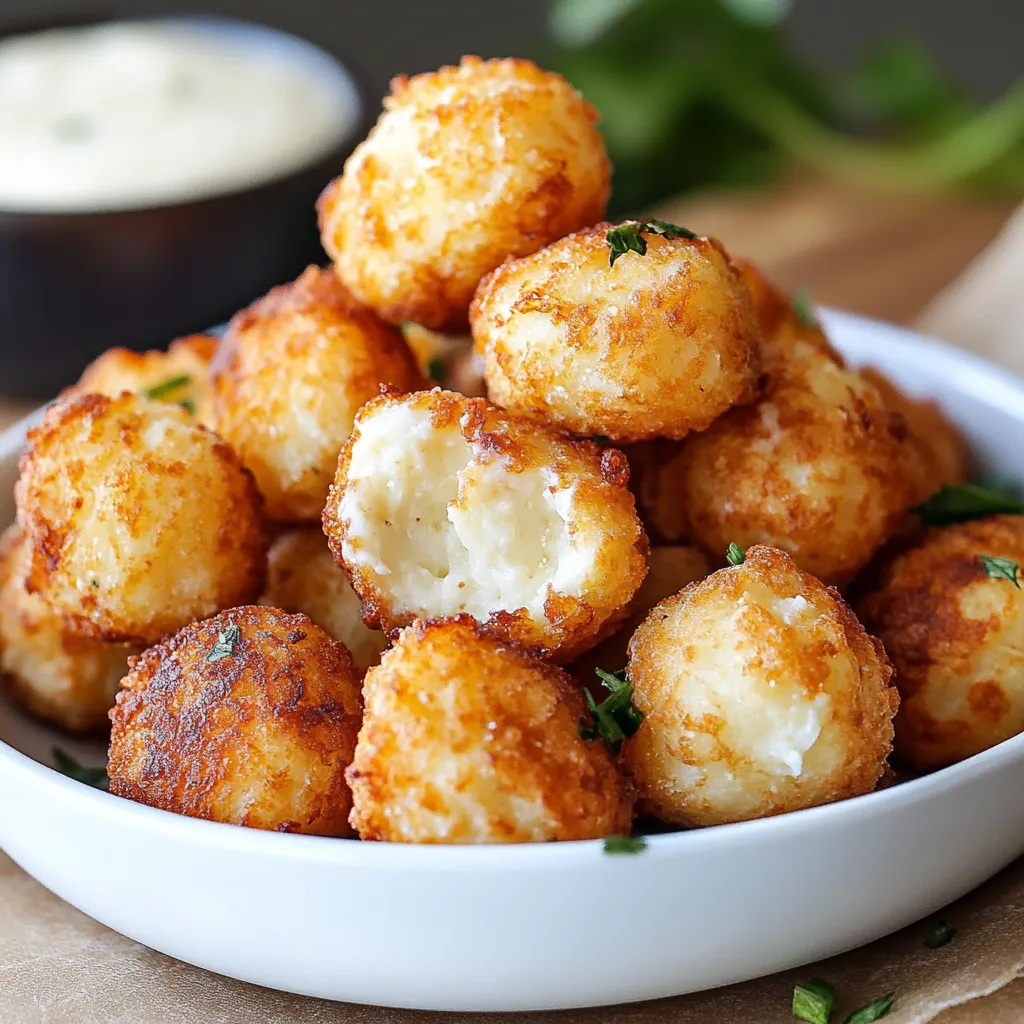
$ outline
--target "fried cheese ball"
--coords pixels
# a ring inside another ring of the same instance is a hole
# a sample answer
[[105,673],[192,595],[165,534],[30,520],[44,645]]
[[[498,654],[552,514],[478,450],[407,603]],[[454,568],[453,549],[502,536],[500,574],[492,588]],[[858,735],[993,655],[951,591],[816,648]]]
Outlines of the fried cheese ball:
[[259,829],[329,836],[349,836],[350,791],[343,775],[352,759],[361,718],[359,679],[347,650],[304,616],[260,606],[239,607],[191,625],[134,659],[110,716],[112,725],[108,771],[112,794],[188,816]]
[[704,826],[757,818],[806,808],[872,791],[886,770],[898,699],[882,644],[869,636],[836,592],[802,571],[784,551],[755,545],[740,566],[723,569],[657,605],[630,641],[628,675],[634,687],[633,700],[645,716],[637,732],[626,744],[624,758],[639,788],[641,809],[670,824]]
[[413,843],[486,844],[590,839],[629,832],[632,820],[632,791],[600,741],[588,742],[579,736],[579,721],[587,713],[580,693],[568,674],[486,634],[476,622],[464,616],[454,620],[412,623],[366,677],[365,688],[366,711],[348,778],[354,796],[351,823],[363,839]]
[[801,568],[828,583],[844,583],[854,576],[892,535],[912,503],[914,459],[903,417],[889,411],[876,388],[856,372],[845,368],[806,343],[798,343],[799,358],[772,378],[764,397],[755,404],[731,411],[705,432],[690,439],[662,471],[685,515],[688,536],[718,558],[728,545],[770,544],[790,552]]
[[755,398],[760,365],[760,332],[749,295],[721,245],[715,239],[646,235],[646,255],[628,251],[609,266],[610,246],[605,237],[613,226],[605,223],[581,230],[529,256],[506,262],[481,281],[470,312],[475,348],[483,357],[489,400],[512,411],[541,415],[553,424],[581,436],[603,435],[616,441],[634,441],[657,437],[679,438],[706,428],[732,406]]
[[882,639],[896,669],[896,680],[902,699],[896,722],[896,752],[918,769],[933,769],[952,764],[992,746],[1024,730],[1024,595],[1009,578],[989,576],[980,555],[1024,565],[1024,517],[995,516],[927,532],[886,561],[875,588],[857,604],[865,625]]
[[125,393],[115,397],[87,393],[51,407],[41,426],[30,433],[15,494],[19,521],[31,551],[25,589],[43,599],[75,632],[113,642],[151,643],[193,621],[230,606],[255,600],[262,590],[267,545],[260,497],[251,477],[227,443],[195,422],[181,407]]
[[916,457],[913,504],[918,504],[936,492],[944,485],[958,485],[967,482],[970,468],[970,450],[964,437],[935,401],[911,397],[900,389],[881,372],[872,368],[865,368],[860,371],[862,377],[876,387],[889,409],[902,415],[908,424],[908,438]]
[[372,312],[355,301],[332,272],[311,265],[295,282],[274,289],[231,320],[214,368],[214,427],[233,446],[255,477],[272,519],[284,522],[315,521],[321,514],[340,448],[350,433],[357,408],[380,392],[381,383],[412,391],[426,385],[400,332],[380,321]]
[[364,621],[392,633],[418,618],[450,617],[464,612],[534,653],[570,660],[611,630],[646,574],[646,540],[627,486],[628,468],[620,452],[577,441],[535,422],[512,416],[484,401],[438,390],[410,395],[384,395],[363,406],[342,455],[322,520],[333,552],[362,600]]
[[199,334],[177,339],[165,350],[138,352],[123,348],[113,348],[104,352],[85,369],[79,381],[70,391],[76,394],[92,392],[113,396],[125,391],[143,394],[165,401],[182,405],[193,413],[197,422],[209,427],[212,422],[212,391],[210,379],[210,365],[218,345],[217,338]]
[[610,187],[611,168],[596,123],[599,115],[565,79],[526,60],[464,58],[458,67],[443,67],[434,73],[395,77],[378,123],[347,161],[342,175],[326,188],[318,204],[322,242],[342,280],[354,295],[392,324],[409,319],[433,330],[454,332],[465,329],[470,300],[481,277],[510,255],[521,256],[603,217]]
[[261,604],[304,614],[335,639],[345,644],[357,668],[362,671],[379,661],[381,652],[387,645],[387,637],[380,631],[367,628],[360,618],[360,601],[342,570],[335,562],[322,531],[314,527],[286,531],[274,541],[268,554],[267,586]]
[[128,671],[127,659],[134,649],[84,637],[68,631],[61,616],[54,614],[42,600],[26,591],[23,584],[30,553],[17,526],[10,527],[0,539],[0,672],[10,696],[27,710],[69,732],[84,733],[103,731],[109,725],[108,717],[122,678]]

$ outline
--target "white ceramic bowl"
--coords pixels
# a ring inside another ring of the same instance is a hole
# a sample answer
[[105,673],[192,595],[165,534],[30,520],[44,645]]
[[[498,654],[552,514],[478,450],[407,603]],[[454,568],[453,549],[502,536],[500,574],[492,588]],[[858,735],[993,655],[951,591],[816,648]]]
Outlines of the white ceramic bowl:
[[[148,946],[219,973],[287,991],[356,1002],[447,1010],[517,1010],[576,1007],[661,997],[734,982],[835,954],[912,923],[979,884],[1024,852],[1024,735],[928,777],[849,801],[766,820],[653,837],[640,855],[610,857],[594,842],[502,847],[415,847],[264,833],[174,816],[89,789],[46,767],[55,734],[2,706],[0,741],[0,846],[43,884],[86,913]],[[877,364],[912,392],[935,395],[966,431],[983,461],[1024,482],[1024,385],[996,367],[898,329],[841,314],[828,314],[826,327],[852,362]],[[0,514],[7,522],[21,429],[0,438]]]

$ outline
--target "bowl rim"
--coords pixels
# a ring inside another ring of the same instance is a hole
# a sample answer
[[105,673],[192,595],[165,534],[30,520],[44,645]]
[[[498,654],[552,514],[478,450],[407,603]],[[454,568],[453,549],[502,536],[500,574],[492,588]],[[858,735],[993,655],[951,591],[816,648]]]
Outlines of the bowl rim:
[[307,38],[274,26],[241,18],[204,13],[126,15],[110,12],[65,23],[58,20],[50,27],[40,26],[22,32],[15,23],[12,31],[0,30],[0,40],[53,31],[84,29],[107,25],[138,24],[190,28],[209,38],[223,40],[226,47],[236,47],[257,54],[269,55],[284,66],[300,68],[332,96],[338,117],[320,143],[299,162],[254,179],[202,188],[193,192],[141,199],[125,203],[112,201],[83,206],[63,206],[58,204],[39,206],[0,205],[0,219],[28,218],[81,219],[169,210],[212,202],[257,191],[308,173],[358,141],[367,124],[368,104],[357,77],[347,63]]
[[[11,771],[26,784],[47,787],[58,798],[91,801],[93,812],[115,827],[137,827],[184,842],[216,847],[235,853],[333,864],[356,869],[463,871],[470,869],[569,870],[583,858],[603,855],[603,839],[529,844],[487,845],[406,844],[276,833],[194,818],[129,801],[71,779],[0,740],[0,771]],[[796,840],[805,833],[839,823],[849,828],[876,815],[897,814],[910,803],[931,799],[1024,760],[1024,732],[946,768],[855,797],[761,819],[646,835],[645,857],[666,858],[705,854],[768,835],[776,841]],[[924,358],[943,361],[957,376],[957,388],[1024,422],[1024,379],[982,358],[903,327],[846,312],[827,309],[819,311],[826,327],[836,326],[840,332],[867,331],[897,338],[909,362]],[[0,434],[0,463],[18,456],[28,431],[43,417],[46,405]]]

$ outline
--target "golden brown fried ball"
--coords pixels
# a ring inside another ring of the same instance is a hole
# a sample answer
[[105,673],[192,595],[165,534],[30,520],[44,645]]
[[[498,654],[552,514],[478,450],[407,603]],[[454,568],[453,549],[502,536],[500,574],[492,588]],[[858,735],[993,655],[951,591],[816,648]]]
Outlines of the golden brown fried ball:
[[902,415],[908,424],[908,439],[916,457],[913,505],[920,503],[940,489],[942,485],[958,485],[967,482],[970,465],[970,451],[965,438],[946,416],[938,403],[932,400],[915,398],[902,391],[880,371],[870,368],[860,370],[861,375],[876,387],[889,409]]
[[791,553],[801,568],[829,583],[844,583],[861,569],[893,533],[913,501],[913,456],[903,418],[887,409],[878,390],[861,376],[801,342],[799,360],[773,378],[764,397],[754,405],[731,411],[704,433],[691,438],[661,470],[685,516],[689,536],[715,557],[721,557],[731,541],[744,547],[757,543],[771,544]]
[[581,740],[578,723],[586,714],[582,697],[567,674],[491,637],[467,616],[451,621],[416,622],[404,630],[378,666],[369,670],[365,685],[366,713],[348,778],[353,794],[352,824],[363,839],[399,842],[467,844],[517,843],[588,839],[629,832],[632,819],[632,791],[600,741]]
[[335,639],[345,644],[361,672],[379,661],[381,652],[387,645],[386,635],[380,631],[367,628],[360,619],[360,601],[341,569],[335,562],[323,533],[318,527],[308,527],[289,531],[279,536],[272,545],[268,554],[267,590],[259,603],[306,615]]
[[628,468],[620,452],[573,440],[542,425],[508,414],[484,401],[437,389],[412,395],[379,397],[360,409],[353,433],[342,453],[322,522],[332,550],[363,602],[364,622],[392,632],[418,618],[449,617],[465,612],[533,652],[567,660],[593,644],[611,628],[645,576],[646,540],[627,487]]
[[896,680],[903,701],[896,722],[896,752],[919,769],[930,769],[949,765],[988,748],[1024,730],[1024,595],[1009,578],[990,578],[979,556],[989,556],[1024,565],[1024,517],[995,516],[985,519],[927,531],[903,551],[891,557],[881,571],[877,587],[857,605],[866,626],[880,636],[896,668]]
[[798,568],[785,552],[758,545],[747,552],[744,564],[721,570],[657,605],[630,642],[628,670],[636,703],[645,716],[636,735],[626,743],[624,758],[638,785],[641,808],[666,822],[687,826],[703,826],[757,818],[818,805],[872,791],[884,773],[893,735],[892,718],[899,701],[881,643],[869,636],[837,593]]
[[401,334],[354,300],[331,271],[311,266],[294,283],[276,288],[232,319],[214,369],[214,428],[236,449],[245,465],[253,472],[272,519],[287,522],[313,521],[319,518],[336,465],[338,452],[350,432],[356,410],[387,384],[414,391],[426,385]]
[[236,604],[257,599],[263,587],[266,543],[260,498],[252,479],[230,447],[176,406],[125,393],[114,398],[90,393],[54,405],[38,429],[31,432],[15,493],[19,521],[31,550],[25,588],[38,595],[77,632],[109,641],[152,643],[190,622]]
[[717,240],[646,234],[646,255],[628,251],[609,266],[608,224],[600,224],[572,234],[527,257],[506,262],[482,281],[470,309],[475,348],[483,355],[489,398],[512,411],[543,415],[549,422],[578,435],[604,435],[614,440],[633,441],[656,437],[678,438],[707,427],[731,406],[754,399],[759,371],[760,332],[748,292]]
[[166,351],[158,350],[138,352],[122,348],[113,348],[104,352],[85,369],[79,381],[66,395],[93,392],[111,396],[127,391],[143,394],[152,391],[155,398],[182,405],[193,413],[197,422],[208,427],[212,422],[212,390],[210,378],[210,365],[218,345],[217,338],[200,334],[175,340]]
[[[632,635],[655,605],[664,599],[677,593],[690,583],[705,578],[712,568],[703,552],[693,546],[652,546],[648,558],[648,573],[629,607],[629,616],[615,632],[567,667],[574,677],[600,696],[601,686],[594,670],[598,668],[611,672],[621,670],[626,665],[628,644]],[[599,701],[608,695],[604,692]]]
[[111,793],[175,813],[258,829],[346,837],[352,797],[343,774],[351,762],[362,715],[358,676],[347,650],[304,616],[260,606],[246,606],[191,625],[133,660],[111,716],[112,728],[108,769]]
[[53,613],[45,603],[25,590],[24,584],[30,553],[17,526],[11,526],[0,539],[0,672],[12,697],[31,712],[70,732],[102,732],[108,725],[108,711],[112,706],[122,678],[128,671],[127,659],[134,649],[81,636],[67,630],[61,617]]
[[343,174],[324,191],[318,206],[322,241],[346,287],[392,324],[409,319],[435,330],[464,331],[470,301],[479,279],[509,255],[522,256],[578,228],[602,219],[608,197],[611,168],[596,123],[598,114],[565,79],[520,59],[487,60],[466,56],[459,65],[412,77],[396,76],[376,126],[347,161]]

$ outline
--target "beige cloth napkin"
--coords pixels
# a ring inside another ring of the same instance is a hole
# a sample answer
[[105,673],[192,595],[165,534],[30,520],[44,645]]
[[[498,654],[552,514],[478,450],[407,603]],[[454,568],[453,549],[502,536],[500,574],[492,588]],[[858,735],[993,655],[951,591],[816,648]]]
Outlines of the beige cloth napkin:
[[[49,894],[0,854],[0,1024],[367,1024],[418,1024],[454,1018],[472,1024],[572,1024],[585,1022],[619,1024],[785,1024],[792,1021],[789,1008],[794,983],[816,975],[835,982],[842,998],[838,1021],[851,1009],[893,990],[898,1003],[887,1024],[1019,1024],[1024,1018],[1024,858],[943,913],[958,930],[952,944],[932,952],[923,947],[928,921],[858,950],[807,968],[715,991],[648,1004],[552,1014],[462,1016],[398,1011],[329,1003],[284,995],[211,975],[153,952],[107,930]],[[923,319],[926,328],[1024,373],[1024,347],[1018,341],[1024,318],[1024,210],[967,273],[929,308]]]

